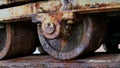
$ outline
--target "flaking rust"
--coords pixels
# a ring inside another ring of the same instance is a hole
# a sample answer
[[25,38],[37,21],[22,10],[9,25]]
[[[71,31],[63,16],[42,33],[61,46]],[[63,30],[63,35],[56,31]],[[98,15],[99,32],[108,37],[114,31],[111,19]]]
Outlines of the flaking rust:
[[[50,13],[40,13],[35,16],[34,22],[38,22],[39,20],[39,23],[42,23],[42,28],[41,28],[43,32],[43,34],[44,34],[46,38],[52,39],[57,37],[61,35],[59,35],[60,33],[60,29],[62,25],[60,24],[63,24],[63,21],[67,21],[67,24],[74,24],[76,21],[75,17],[76,18],[74,13],[72,12],[55,12],[57,13],[53,12],[55,13],[52,12]],[[79,19],[80,21],[80,18]]]
[[[10,20],[14,19],[18,19],[22,18],[29,17],[34,14],[43,13],[59,12],[59,11],[63,12],[64,11],[75,12],[79,12],[81,14],[101,12],[119,11],[120,9],[120,1],[118,0],[112,1],[114,0],[75,0],[76,2],[76,4],[74,5],[67,5],[66,10],[61,10],[63,6],[64,9],[64,3],[63,3],[59,0],[51,0],[49,1],[41,1],[33,3],[31,3],[23,5],[22,4],[19,6],[12,7],[0,9],[0,21]],[[2,2],[0,3],[2,4],[5,2],[3,1],[5,0],[1,0],[4,2]]]
[[0,19],[0,21],[7,20],[18,19],[28,17],[28,15],[35,13],[34,12],[34,8],[30,8],[33,7],[34,4],[31,5],[27,4],[25,5],[14,7],[3,9],[0,10],[0,16],[1,14]]
[[74,17],[74,13],[72,12],[57,12],[53,13],[41,13],[37,14],[38,19],[39,18],[43,18],[41,21],[42,21],[46,20],[44,18],[46,18],[49,17],[47,18],[51,17],[55,17],[55,18],[59,20],[57,21],[61,21],[63,19],[73,19]]

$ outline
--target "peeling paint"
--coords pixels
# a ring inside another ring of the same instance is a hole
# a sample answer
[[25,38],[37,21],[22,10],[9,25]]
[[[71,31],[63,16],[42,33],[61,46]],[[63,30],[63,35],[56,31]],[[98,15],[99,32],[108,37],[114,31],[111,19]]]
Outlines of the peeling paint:
[[[0,21],[8,20],[17,19],[21,18],[30,17],[30,15],[34,14],[43,13],[60,12],[78,12],[82,14],[91,13],[106,12],[110,11],[108,12],[116,11],[120,11],[120,0],[76,0],[76,6],[73,6],[76,8],[70,8],[69,10],[69,8],[65,11],[60,10],[60,9],[62,6],[61,2],[59,1],[61,0],[52,0],[48,1],[43,1],[32,3],[27,4],[14,7],[12,7],[0,9],[0,16],[1,14],[0,19]],[[2,0],[3,2],[0,3],[4,3],[4,1]]]

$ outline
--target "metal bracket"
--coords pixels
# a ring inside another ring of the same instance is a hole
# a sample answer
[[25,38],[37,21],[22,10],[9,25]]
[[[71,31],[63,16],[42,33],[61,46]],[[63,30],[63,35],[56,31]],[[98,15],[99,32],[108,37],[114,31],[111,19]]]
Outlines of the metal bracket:
[[76,0],[61,0],[62,6],[60,10],[68,10],[74,8],[76,5]]
[[41,23],[41,19],[37,14],[34,14],[30,15],[32,22],[38,24],[36,23]]

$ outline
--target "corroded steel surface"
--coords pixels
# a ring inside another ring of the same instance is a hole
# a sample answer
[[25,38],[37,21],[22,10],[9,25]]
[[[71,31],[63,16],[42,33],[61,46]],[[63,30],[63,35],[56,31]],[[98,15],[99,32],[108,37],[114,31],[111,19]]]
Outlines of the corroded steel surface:
[[40,2],[28,4],[23,5],[14,7],[2,9],[0,9],[0,13],[1,17],[0,15],[0,21],[7,20],[15,19],[20,18],[30,17],[34,14],[36,14],[40,12],[41,10],[39,10],[43,7],[45,8],[43,10],[46,10],[41,12],[45,12],[50,10],[48,9],[51,8],[51,11],[56,4],[58,5],[59,1],[58,3],[55,1],[56,2],[52,1],[48,2],[50,1],[46,2],[48,1],[43,2],[45,1],[41,2]]
[[119,68],[120,66],[120,54],[108,54],[100,53],[96,53],[89,57],[80,58],[76,60],[65,61],[61,61],[54,58],[50,56],[44,55],[36,55],[30,56],[19,58],[8,60],[1,60],[0,63],[0,67],[4,67],[19,68]]
[[[61,20],[59,20],[61,18],[58,18],[58,24],[59,22],[61,27],[60,30],[60,35],[55,38],[50,39],[44,35],[44,32],[42,28],[41,24],[38,24],[38,33],[40,41],[42,45],[46,52],[55,57],[62,60],[68,60],[73,59],[79,56],[81,56],[86,53],[92,52],[98,48],[101,44],[101,43],[103,40],[103,39],[105,32],[105,25],[106,21],[104,20],[106,20],[104,15],[94,14],[88,15],[84,15],[81,17],[83,18],[78,21],[76,23],[75,19],[78,18],[82,18],[80,17],[82,16],[76,13],[75,15],[73,14],[74,18],[73,16],[73,22],[74,20],[75,22],[74,24],[67,23],[66,21],[70,19],[64,19],[64,18]],[[46,19],[49,17],[47,17],[44,19],[42,20],[47,20],[47,23],[51,22],[52,22],[52,23],[57,21],[55,20],[56,21],[52,20],[53,21]],[[51,13],[51,17],[54,18],[54,15],[56,19],[57,18],[57,14],[53,15]],[[43,24],[44,24],[44,21],[40,22]],[[71,19],[69,20],[72,20],[72,17]],[[99,22],[99,26],[98,24]],[[75,17],[76,16],[78,17]]]
[[[59,24],[63,23],[60,21],[65,20],[72,20],[76,21],[78,19],[75,19],[73,12],[68,12],[62,13],[64,12],[59,12],[57,13],[41,13],[36,15],[36,20],[40,21],[42,24],[42,28],[41,28],[45,37],[51,39],[53,39],[59,36],[60,34],[60,29],[62,25]],[[74,23],[69,21],[69,22],[67,23],[72,24]]]
[[33,8],[31,8],[33,5],[32,6],[28,4],[27,5],[19,6],[20,7],[15,7],[4,9],[0,9],[0,13],[1,17],[0,15],[0,21],[3,20],[7,20],[19,18],[23,18],[29,15],[29,14],[33,14],[35,11],[34,12]]
[[[19,18],[30,17],[32,16],[32,14],[44,13],[49,12],[47,13],[52,12],[56,12],[60,11],[64,12],[61,10],[63,6],[64,9],[64,5],[62,4],[61,4],[60,0],[51,0],[49,1],[42,1],[34,3],[27,4],[20,6],[13,7],[4,9],[0,9],[0,16],[1,14],[0,19],[0,21],[7,20],[15,19]],[[76,2],[76,3],[74,7],[74,8],[70,8],[68,7],[72,7],[74,6],[68,5],[68,6],[65,11],[72,12],[78,12],[82,14],[87,13],[103,12],[118,11],[120,11],[120,0],[75,0]]]

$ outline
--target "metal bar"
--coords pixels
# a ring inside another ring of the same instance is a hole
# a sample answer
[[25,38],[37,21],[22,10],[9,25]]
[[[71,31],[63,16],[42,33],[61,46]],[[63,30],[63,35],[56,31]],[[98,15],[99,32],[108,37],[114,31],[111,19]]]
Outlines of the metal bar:
[[[66,10],[66,11],[79,12],[83,13],[90,12],[88,13],[99,12],[112,11],[116,11],[120,10],[120,0],[74,0],[76,1],[75,5],[67,5]],[[43,3],[44,2],[39,2],[37,5],[37,11],[40,12],[47,12],[60,11],[61,8],[65,8],[64,4],[66,3],[61,3],[60,0],[54,0],[56,1],[51,1]]]
[[15,19],[19,18],[23,18],[28,17],[28,15],[35,13],[36,13],[35,8],[35,4],[31,3],[33,4],[28,4],[16,7],[9,8],[5,9],[1,9],[0,12],[1,17],[0,15],[0,21],[7,20]]
[[[39,8],[44,7],[43,11],[44,9],[46,10],[41,12],[45,13],[44,12],[49,10],[51,8],[49,7],[53,8],[56,4],[55,4],[56,2],[58,7],[58,3],[57,2],[59,1],[41,1],[43,2],[39,2],[27,4],[20,6],[14,7],[3,9],[0,10],[0,16],[1,14],[0,19],[0,21],[12,20],[17,19],[28,17],[32,16],[34,14],[40,13],[38,12],[41,11]],[[55,10],[53,9],[51,9],[51,11]],[[60,3],[59,6],[60,8]]]
[[[60,10],[63,6],[63,4],[61,4],[60,0],[52,0],[48,1],[42,1],[34,3],[27,4],[20,6],[14,7],[3,9],[0,10],[0,16],[1,14],[0,19],[0,21],[11,20],[21,18],[29,17],[33,14],[43,13],[56,12],[62,11],[62,12],[64,11]],[[64,12],[68,11],[66,12],[78,12],[82,14],[100,12],[109,12],[116,11],[120,11],[120,0],[76,0],[76,4],[75,6],[69,5],[66,11]]]

